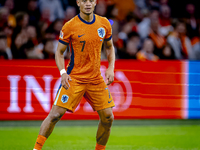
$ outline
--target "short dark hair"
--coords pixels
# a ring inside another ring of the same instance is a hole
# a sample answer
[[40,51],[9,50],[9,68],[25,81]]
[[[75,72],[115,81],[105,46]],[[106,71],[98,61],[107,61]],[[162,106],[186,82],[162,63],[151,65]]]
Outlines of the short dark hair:
[[19,21],[23,20],[24,16],[29,14],[25,13],[27,12],[19,11],[21,12],[17,12],[15,16],[16,20],[16,22],[21,22]]
[[172,26],[175,28],[181,24],[187,25],[186,24],[186,22],[182,19],[174,19],[172,22]]

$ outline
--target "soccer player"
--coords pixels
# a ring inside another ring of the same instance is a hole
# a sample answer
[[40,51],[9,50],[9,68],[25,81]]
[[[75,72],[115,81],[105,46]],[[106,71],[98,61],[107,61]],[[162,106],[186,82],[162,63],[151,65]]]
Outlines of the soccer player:
[[[42,124],[40,130],[38,137],[35,144],[34,150],[41,150],[46,140],[52,132],[55,125],[65,113],[67,111],[74,112],[82,97],[86,99],[95,111],[97,111],[100,118],[96,138],[96,145],[95,150],[105,150],[106,146],[110,133],[112,123],[114,118],[113,116],[112,109],[115,105],[113,101],[112,97],[107,86],[113,82],[114,78],[114,72],[115,54],[112,39],[112,31],[111,26],[108,20],[93,13],[96,4],[96,0],[77,0],[77,4],[79,7],[80,13],[65,24],[62,29],[60,35],[59,42],[56,53],[55,57],[56,63],[61,75],[61,85],[57,93],[54,104],[49,114]],[[109,64],[105,74],[106,78],[106,84],[101,75],[100,70],[101,50],[103,42],[105,42],[108,62]],[[67,72],[64,68],[64,58],[63,54],[67,47],[70,47],[72,53],[70,62],[67,67]]]

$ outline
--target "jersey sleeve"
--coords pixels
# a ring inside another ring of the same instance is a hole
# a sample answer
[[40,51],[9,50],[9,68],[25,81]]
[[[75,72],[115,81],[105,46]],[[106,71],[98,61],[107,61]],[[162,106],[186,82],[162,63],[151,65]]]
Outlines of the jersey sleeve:
[[63,44],[68,45],[70,42],[71,33],[70,30],[70,26],[68,22],[66,23],[65,23],[60,32],[59,41],[60,42]]
[[107,41],[111,40],[112,36],[112,28],[110,23],[106,17],[105,19],[106,32],[105,39],[103,40]]

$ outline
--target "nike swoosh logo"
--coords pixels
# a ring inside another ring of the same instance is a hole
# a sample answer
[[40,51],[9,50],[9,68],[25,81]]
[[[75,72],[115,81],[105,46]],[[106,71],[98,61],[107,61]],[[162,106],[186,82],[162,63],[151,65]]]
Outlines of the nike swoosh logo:
[[82,35],[78,35],[78,38],[83,37],[81,36],[86,35],[84,34]]
[[109,101],[107,102],[109,103],[113,102],[111,101],[113,100]]
[[42,144],[38,142],[35,142],[39,145],[42,146]]

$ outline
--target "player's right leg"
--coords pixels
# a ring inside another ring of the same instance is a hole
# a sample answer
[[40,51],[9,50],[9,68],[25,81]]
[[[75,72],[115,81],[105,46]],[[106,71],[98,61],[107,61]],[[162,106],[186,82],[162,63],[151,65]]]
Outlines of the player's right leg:
[[65,113],[67,110],[71,112],[74,112],[79,103],[85,92],[85,88],[86,84],[80,84],[74,81],[70,81],[70,86],[67,90],[61,86],[59,88],[55,99],[54,104],[49,114],[45,120],[43,122],[41,126],[39,134],[35,145],[34,150],[41,150],[41,147],[42,149],[44,143],[49,136],[52,132],[54,128],[55,125]]
[[53,106],[49,114],[43,122],[42,122],[38,137],[35,144],[34,149],[35,150],[41,150],[46,140],[52,132],[55,126],[55,125],[61,118],[65,113],[67,109],[59,106],[53,105]]

